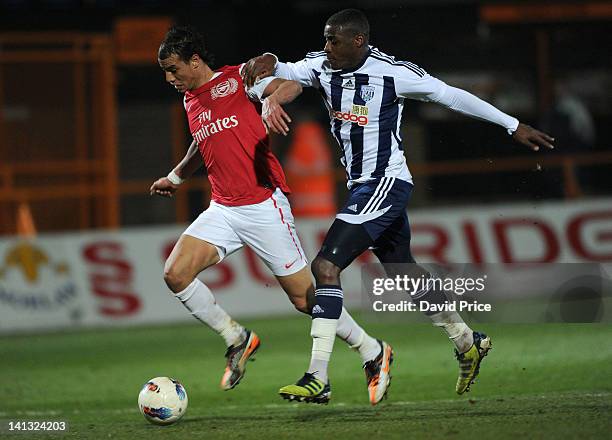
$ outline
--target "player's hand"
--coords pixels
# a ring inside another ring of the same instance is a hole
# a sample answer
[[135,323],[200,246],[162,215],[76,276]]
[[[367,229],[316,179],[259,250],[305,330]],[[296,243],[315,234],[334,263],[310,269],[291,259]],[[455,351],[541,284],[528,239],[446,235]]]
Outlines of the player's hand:
[[518,142],[529,147],[534,151],[538,151],[541,147],[545,147],[549,149],[553,149],[554,138],[545,133],[538,130],[528,125],[521,123],[519,123],[518,127],[512,135],[513,138]]
[[258,79],[264,78],[272,75],[274,71],[276,61],[275,57],[269,54],[265,54],[260,56],[252,58],[245,64],[242,70],[242,78],[245,85],[249,88],[253,86]]
[[172,197],[179,187],[170,182],[167,177],[162,177],[153,183],[150,189],[150,195],[154,195],[154,194],[169,198]]
[[272,132],[286,136],[289,131],[288,125],[291,121],[291,119],[274,97],[271,95],[263,101],[262,110],[262,118],[266,125]]

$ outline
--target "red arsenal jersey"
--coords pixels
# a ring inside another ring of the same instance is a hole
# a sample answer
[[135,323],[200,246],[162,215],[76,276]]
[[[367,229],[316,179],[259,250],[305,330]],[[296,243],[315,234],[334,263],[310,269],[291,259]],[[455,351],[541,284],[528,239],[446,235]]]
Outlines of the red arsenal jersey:
[[185,92],[184,105],[188,116],[190,132],[197,143],[207,171],[212,190],[212,200],[226,206],[236,206],[260,203],[271,195],[275,188],[280,188],[285,194],[290,192],[285,180],[285,176],[280,164],[269,148],[268,134],[261,118],[261,104],[252,102],[247,96],[239,71],[239,66],[225,66],[216,71],[222,73],[197,89]]

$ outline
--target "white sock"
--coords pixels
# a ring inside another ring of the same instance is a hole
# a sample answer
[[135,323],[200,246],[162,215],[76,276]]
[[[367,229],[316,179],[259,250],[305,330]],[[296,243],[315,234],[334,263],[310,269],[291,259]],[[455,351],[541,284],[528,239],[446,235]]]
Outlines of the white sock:
[[338,322],[335,335],[342,339],[349,344],[350,348],[358,351],[364,363],[373,359],[376,358],[381,351],[381,347],[377,340],[367,334],[363,328],[359,326],[346,309],[343,306]]
[[182,291],[175,295],[191,313],[192,315],[222,336],[225,341],[227,346],[240,344],[244,339],[246,335],[245,329],[231,318],[216,302],[209,288],[198,279],[196,278]]
[[449,338],[454,344],[458,352],[461,353],[467,352],[474,343],[473,336],[473,331],[465,323],[457,312],[444,311],[430,316],[434,326],[441,327],[447,334]]
[[333,348],[338,320],[326,318],[316,318],[312,320],[311,329],[311,334],[313,341],[311,361],[308,372],[312,374],[317,378],[325,383],[329,382],[327,369]]
[[318,379],[326,383],[328,382],[328,375],[327,371],[329,362],[329,360],[316,359],[312,356],[308,372],[314,375]]

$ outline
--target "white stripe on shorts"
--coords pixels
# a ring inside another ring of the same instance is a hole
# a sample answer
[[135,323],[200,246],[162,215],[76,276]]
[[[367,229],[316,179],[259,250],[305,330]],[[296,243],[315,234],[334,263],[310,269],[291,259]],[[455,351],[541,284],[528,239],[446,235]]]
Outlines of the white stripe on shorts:
[[379,199],[376,204],[370,211],[375,211],[379,209],[383,202],[386,198],[394,184],[395,179],[396,178],[392,177],[388,179],[390,179],[390,183],[386,188],[384,192]]
[[377,186],[372,196],[368,202],[364,207],[360,213],[361,214],[366,214],[372,212],[376,210],[375,206],[380,199],[381,203],[387,195],[388,191],[391,187],[389,183],[392,185],[394,178],[387,177],[383,177]]

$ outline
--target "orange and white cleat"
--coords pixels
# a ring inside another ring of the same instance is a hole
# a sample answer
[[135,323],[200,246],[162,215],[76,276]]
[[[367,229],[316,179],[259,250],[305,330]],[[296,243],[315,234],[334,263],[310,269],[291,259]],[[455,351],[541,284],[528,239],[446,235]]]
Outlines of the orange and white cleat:
[[382,399],[387,397],[388,389],[390,387],[391,379],[390,369],[394,355],[392,347],[387,343],[381,340],[377,340],[381,347],[381,353],[374,359],[365,363],[363,367],[366,375],[370,403],[374,405],[378,404]]
[[220,384],[221,389],[226,390],[230,390],[239,384],[245,373],[247,361],[254,360],[253,356],[260,346],[260,338],[253,332],[246,329],[246,338],[242,343],[236,346],[229,346],[225,355],[227,359],[227,365]]

